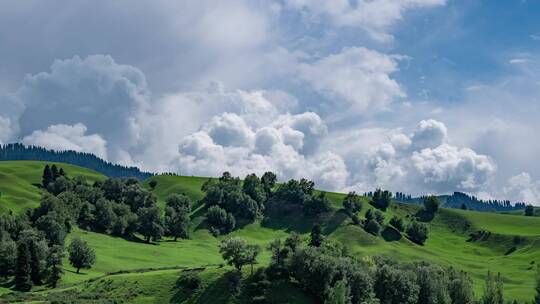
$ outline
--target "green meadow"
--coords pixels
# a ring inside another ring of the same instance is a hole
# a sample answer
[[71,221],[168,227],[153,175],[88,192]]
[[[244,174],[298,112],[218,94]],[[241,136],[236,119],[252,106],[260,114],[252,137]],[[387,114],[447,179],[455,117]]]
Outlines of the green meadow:
[[[155,244],[147,244],[137,239],[125,239],[74,228],[68,239],[77,236],[87,241],[96,252],[97,260],[93,268],[76,274],[74,269],[65,261],[65,273],[58,288],[54,290],[36,288],[23,298],[29,301],[52,300],[72,294],[78,294],[90,297],[100,294],[111,299],[129,299],[129,303],[211,303],[226,296],[224,275],[230,268],[221,266],[223,262],[217,248],[222,239],[238,235],[251,243],[260,244],[264,249],[275,238],[284,238],[292,231],[298,232],[306,239],[315,220],[301,216],[270,216],[254,223],[241,226],[227,236],[213,237],[202,224],[201,206],[196,206],[191,215],[194,223],[191,239],[175,241],[166,238]],[[423,247],[403,237],[399,239],[381,236],[375,237],[352,223],[340,208],[344,193],[327,193],[334,209],[321,219],[324,234],[330,239],[341,242],[351,255],[367,258],[376,255],[389,256],[402,261],[429,261],[445,266],[451,266],[469,272],[474,279],[477,298],[481,295],[485,276],[488,270],[501,273],[504,278],[506,298],[529,302],[534,294],[534,277],[536,266],[540,261],[540,217],[527,217],[514,214],[505,214],[448,209],[441,209],[429,223],[429,238]],[[0,163],[0,211],[18,213],[37,206],[42,190],[38,187],[45,162],[12,161]],[[184,193],[196,201],[202,198],[201,186],[208,178],[165,175],[152,177],[144,183],[148,186],[150,179],[158,182],[153,191],[162,207],[166,196],[173,193]],[[182,268],[196,268],[205,267],[201,273],[203,288],[193,294],[186,294],[174,288],[176,279]],[[285,286],[276,286],[274,303],[315,303],[295,286],[289,284]],[[407,221],[420,211],[421,206],[393,203],[384,214],[387,222],[394,214],[402,217]],[[98,180],[106,178],[95,172],[75,166],[56,164],[63,168],[69,176],[84,175],[90,180]],[[270,259],[270,253],[265,249],[258,258],[260,265],[266,265]],[[367,198],[363,198],[362,216],[370,207]],[[231,303],[244,302],[241,297],[227,300]],[[0,294],[10,292],[5,288],[0,288]]]

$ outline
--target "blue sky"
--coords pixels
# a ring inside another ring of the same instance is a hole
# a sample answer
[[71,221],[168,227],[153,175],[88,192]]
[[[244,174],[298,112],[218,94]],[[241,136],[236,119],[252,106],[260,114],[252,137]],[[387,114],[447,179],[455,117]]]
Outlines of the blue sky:
[[60,150],[67,149],[90,152],[108,160],[156,171],[172,171],[189,175],[217,175],[226,170],[238,175],[274,170],[281,179],[309,177],[322,189],[341,191],[367,191],[377,187],[416,194],[462,191],[486,198],[495,197],[540,204],[540,142],[533,139],[540,126],[540,1],[389,0],[306,0],[156,1],[150,2],[114,1],[44,1],[0,2],[0,142],[22,142]]

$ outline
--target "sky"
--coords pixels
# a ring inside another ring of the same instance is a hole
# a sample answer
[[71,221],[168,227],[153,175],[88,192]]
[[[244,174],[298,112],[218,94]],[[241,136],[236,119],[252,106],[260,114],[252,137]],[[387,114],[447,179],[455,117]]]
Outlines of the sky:
[[540,1],[440,0],[324,0],[136,1],[29,1],[0,1],[0,143],[20,142],[60,150],[68,149],[93,153],[107,160],[156,172],[174,172],[185,175],[218,176],[225,170],[239,176],[273,170],[281,180],[304,177],[312,179],[319,188],[332,191],[370,191],[377,187],[413,194],[464,192],[484,198],[508,199],[540,205],[540,139]]

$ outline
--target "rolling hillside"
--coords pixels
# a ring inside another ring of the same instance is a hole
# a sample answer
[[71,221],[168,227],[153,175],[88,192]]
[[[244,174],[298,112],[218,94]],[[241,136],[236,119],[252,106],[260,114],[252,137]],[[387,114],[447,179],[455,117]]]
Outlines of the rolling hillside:
[[[223,276],[227,268],[220,268],[222,261],[217,247],[221,239],[237,235],[252,243],[260,244],[264,248],[275,238],[284,238],[293,230],[307,239],[314,220],[300,216],[288,217],[270,217],[244,226],[228,235],[215,238],[208,231],[198,225],[202,220],[200,206],[193,211],[194,229],[190,240],[173,241],[165,238],[157,246],[102,234],[75,229],[68,238],[76,235],[87,241],[96,252],[97,261],[94,267],[79,274],[65,261],[66,272],[58,289],[51,291],[36,291],[24,297],[29,300],[57,299],[78,293],[91,297],[97,293],[120,299],[130,299],[129,303],[160,303],[171,301],[178,303],[208,303],[226,292],[224,287]],[[344,194],[328,193],[328,198],[332,201],[333,210],[322,219],[323,232],[328,238],[339,241],[347,247],[349,253],[360,257],[376,255],[391,256],[399,260],[424,260],[465,270],[471,274],[475,282],[476,297],[482,293],[483,281],[487,270],[501,273],[505,279],[505,293],[508,298],[523,301],[532,299],[536,264],[540,262],[540,217],[527,217],[508,214],[487,213],[450,209],[442,209],[429,224],[430,230],[429,238],[424,246],[417,245],[405,238],[395,239],[374,236],[351,224],[349,219],[340,208]],[[37,206],[41,191],[36,185],[41,181],[41,172],[45,162],[0,162],[0,209],[18,212]],[[184,193],[195,200],[202,198],[201,186],[208,178],[163,175],[152,177],[144,183],[148,186],[150,179],[158,182],[153,191],[161,205],[169,193]],[[196,294],[187,295],[175,289],[175,280],[182,267],[194,268],[207,267],[202,273],[204,289]],[[385,213],[385,222],[395,214],[405,218],[412,217],[420,210],[420,206],[394,203]],[[286,297],[275,299],[276,303],[311,303],[311,299],[294,286],[281,286],[287,288]],[[82,168],[61,164],[70,176],[81,174],[92,180],[103,179],[102,175]],[[270,253],[264,249],[258,260],[263,265],[269,263]],[[364,197],[362,215],[371,208]],[[118,271],[129,271],[132,273],[110,274]],[[228,303],[242,302],[241,298]],[[0,293],[9,291],[0,289]]]

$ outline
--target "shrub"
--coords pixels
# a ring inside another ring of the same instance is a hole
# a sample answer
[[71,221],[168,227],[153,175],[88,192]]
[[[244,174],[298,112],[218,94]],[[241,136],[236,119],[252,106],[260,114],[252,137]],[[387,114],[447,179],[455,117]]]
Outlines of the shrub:
[[435,196],[430,196],[424,199],[424,208],[428,213],[433,214],[437,212],[439,208],[440,204],[440,203],[437,197]]
[[377,221],[372,219],[371,220],[367,220],[365,224],[364,225],[364,229],[365,231],[374,235],[377,235],[379,232],[381,228],[381,227]]
[[426,240],[428,237],[428,229],[426,225],[422,223],[420,223],[416,221],[412,221],[408,227],[406,232],[410,239],[414,242],[423,245]]
[[191,290],[195,290],[199,288],[201,284],[201,279],[197,272],[195,271],[182,271],[176,283],[177,287],[182,287]]
[[399,231],[402,232],[405,230],[404,223],[402,219],[399,217],[395,216],[391,218],[389,223],[395,228]]

